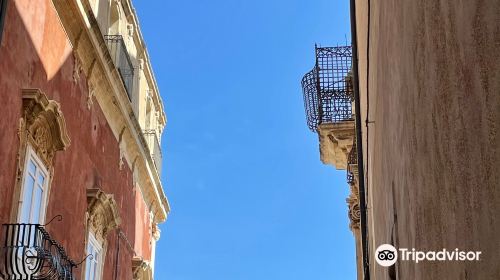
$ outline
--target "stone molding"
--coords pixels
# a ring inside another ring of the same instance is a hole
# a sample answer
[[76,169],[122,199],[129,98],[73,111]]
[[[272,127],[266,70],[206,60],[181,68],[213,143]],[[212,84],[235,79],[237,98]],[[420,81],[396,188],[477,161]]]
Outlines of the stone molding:
[[47,166],[51,166],[52,159],[56,151],[65,150],[70,144],[70,139],[67,132],[65,121],[58,103],[53,100],[49,100],[45,94],[38,89],[22,89],[23,111],[23,119],[24,123],[21,130],[25,132],[27,140],[31,143],[37,154],[44,162]]
[[[54,170],[52,162],[56,152],[66,149],[70,144],[70,138],[67,131],[64,117],[60,109],[59,103],[53,100],[49,100],[45,94],[39,89],[32,88],[30,89],[22,89],[22,116],[19,121],[18,135],[19,139],[19,149],[17,155],[17,166],[15,186],[13,194],[12,201],[16,202],[20,200],[22,184],[28,146],[31,146],[33,150],[44,164],[49,174],[47,196],[49,196],[51,183],[53,176]],[[13,203],[11,210],[10,221],[16,221],[19,209],[17,203]]]
[[[111,56],[92,11],[88,0],[79,1],[75,0],[52,0],[69,40],[73,46],[75,54],[81,65],[82,73],[86,75],[88,82],[92,87],[89,92],[88,107],[92,106],[92,99],[95,98],[102,110],[117,140],[121,137],[124,163],[127,163],[132,172],[137,174],[138,184],[142,190],[147,205],[151,205],[149,210],[155,213],[156,222],[164,222],[170,209],[168,201],[164,193],[160,179],[152,159],[147,150],[142,134],[142,130],[136,118],[117,69],[114,66]],[[123,1],[121,5],[129,6],[128,1]],[[135,37],[140,30],[136,27]],[[154,97],[161,104],[156,93]],[[148,60],[146,59],[147,68],[150,67]],[[134,166],[131,165],[136,158]],[[163,107],[161,109],[164,118]],[[125,126],[125,132],[121,133]]]
[[100,188],[92,188],[87,190],[87,201],[88,225],[90,230],[101,240],[106,240],[107,235],[111,230],[115,229],[120,225],[121,221],[116,203],[112,195],[104,193]]

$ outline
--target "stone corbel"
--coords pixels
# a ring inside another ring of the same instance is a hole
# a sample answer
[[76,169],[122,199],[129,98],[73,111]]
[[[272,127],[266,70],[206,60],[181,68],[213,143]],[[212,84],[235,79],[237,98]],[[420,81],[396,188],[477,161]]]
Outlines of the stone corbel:
[[119,159],[119,169],[121,170],[123,169],[125,153],[125,145],[123,139],[124,133],[126,128],[124,127],[123,126],[122,130],[119,135],[119,148],[120,152]]
[[112,195],[104,193],[101,189],[97,188],[87,189],[87,204],[88,220],[88,224],[97,237],[98,237],[102,240],[106,240],[106,236],[111,230],[116,228],[120,225],[121,221],[119,214],[118,208],[114,199]]
[[80,79],[80,75],[82,71],[82,64],[78,53],[79,45],[80,40],[83,32],[83,29],[81,29],[75,40],[75,44],[73,50],[74,65],[73,70],[73,81],[76,85]]
[[92,82],[94,67],[95,67],[96,59],[94,59],[91,64],[87,72],[88,79],[87,80],[88,93],[87,100],[87,106],[90,111],[92,104],[93,106],[93,99],[96,94],[95,94],[96,89],[93,82]]
[[340,121],[342,122],[320,124],[318,127],[318,133],[320,145],[320,158],[323,163],[332,165],[338,169],[347,169],[347,156],[352,146],[355,134],[355,125],[353,120]]
[[348,205],[348,214],[350,221],[350,229],[353,231],[360,228],[360,217],[359,196],[359,192],[357,184],[352,184],[350,187],[351,192],[349,196],[346,200],[346,201]]
[[133,280],[148,280],[152,279],[152,268],[149,262],[140,257],[136,256],[132,259],[132,262]]
[[161,235],[161,231],[158,225],[158,224],[153,221],[152,228],[152,237],[157,241],[159,240]]

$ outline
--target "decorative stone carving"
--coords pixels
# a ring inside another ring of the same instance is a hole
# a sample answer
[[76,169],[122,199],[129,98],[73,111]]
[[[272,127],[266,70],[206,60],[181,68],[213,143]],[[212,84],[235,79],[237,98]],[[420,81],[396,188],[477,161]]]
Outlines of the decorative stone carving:
[[76,85],[78,83],[80,79],[80,75],[82,71],[82,65],[80,60],[75,50],[73,53],[74,60],[73,75],[73,81]]
[[158,225],[158,224],[153,222],[152,227],[152,236],[157,242],[160,239],[161,231]]
[[333,123],[326,123],[318,126],[318,133],[320,145],[320,155],[321,161],[325,164],[330,164],[334,166],[338,169],[347,169],[347,156],[352,146],[355,134],[355,125],[353,119],[344,121]]
[[121,170],[123,169],[125,153],[125,144],[123,140],[123,136],[125,131],[125,127],[123,127],[119,135],[119,169]]
[[153,279],[152,276],[152,267],[150,263],[139,257],[135,256],[132,260],[132,262],[133,280],[148,280]]
[[92,104],[93,106],[93,98],[95,95],[95,89],[92,83],[89,82],[88,85],[88,90],[87,103],[87,107],[90,111]]
[[134,28],[133,24],[127,24],[127,29],[129,37],[132,38],[134,34]]
[[53,156],[56,151],[65,149],[70,145],[70,140],[67,132],[64,118],[60,110],[59,104],[56,101],[50,100],[38,89],[26,89],[22,91],[23,105],[23,115],[24,121],[21,122],[20,134],[26,133],[27,140],[32,143],[35,150],[47,166],[50,166]]
[[350,229],[352,230],[361,228],[360,227],[360,217],[359,196],[359,192],[357,186],[357,184],[354,184],[350,186],[351,192],[349,196],[346,200],[346,201],[348,205],[348,215],[351,222],[350,223]]
[[117,228],[120,225],[121,221],[116,203],[112,195],[106,194],[98,188],[87,189],[87,200],[88,224],[93,231],[97,237],[101,238],[102,240],[106,240],[106,237],[110,230]]

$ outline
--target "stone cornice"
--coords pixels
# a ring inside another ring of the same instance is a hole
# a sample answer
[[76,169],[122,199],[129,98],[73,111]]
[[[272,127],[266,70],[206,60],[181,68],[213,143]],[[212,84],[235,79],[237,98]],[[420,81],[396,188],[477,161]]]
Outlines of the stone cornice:
[[144,58],[146,65],[144,72],[148,80],[150,85],[153,85],[155,94],[153,96],[153,102],[157,105],[160,112],[160,120],[163,126],[165,126],[167,121],[166,114],[165,115],[163,104],[159,95],[159,91],[156,80],[151,63],[150,62],[149,54],[147,50],[145,41],[143,37],[138,18],[134,8],[131,4],[130,0],[121,0],[122,5],[125,13],[126,18],[132,21],[135,30],[133,36],[136,45],[140,46],[141,52]]
[[140,186],[151,211],[155,213],[155,222],[161,222],[165,220],[170,209],[168,201],[163,191],[162,185],[152,159],[146,148],[140,125],[136,119],[125,89],[118,72],[114,65],[106,44],[87,0],[52,0],[68,38],[73,46],[73,51],[92,89],[92,94],[98,102],[115,136],[119,140],[119,144],[128,165],[134,174],[137,174],[138,185]]

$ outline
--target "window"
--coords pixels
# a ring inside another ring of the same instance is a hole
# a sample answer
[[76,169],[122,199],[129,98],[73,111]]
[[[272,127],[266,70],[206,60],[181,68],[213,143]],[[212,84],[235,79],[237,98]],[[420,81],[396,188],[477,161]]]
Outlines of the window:
[[7,0],[0,0],[0,43],[2,38],[2,33],[4,24],[5,14],[6,14]]
[[48,184],[48,174],[47,169],[39,158],[35,153],[32,148],[28,145],[25,165],[22,183],[21,196],[19,208],[18,222],[23,223],[39,224],[44,221],[45,215],[46,203]]
[[91,254],[93,258],[88,258],[86,262],[85,276],[85,280],[101,280],[102,256],[102,246],[100,242],[96,239],[95,235],[91,232],[89,232],[89,235],[87,247],[87,254]]

